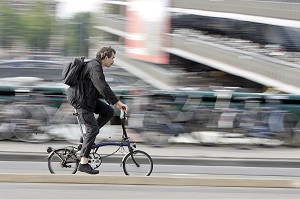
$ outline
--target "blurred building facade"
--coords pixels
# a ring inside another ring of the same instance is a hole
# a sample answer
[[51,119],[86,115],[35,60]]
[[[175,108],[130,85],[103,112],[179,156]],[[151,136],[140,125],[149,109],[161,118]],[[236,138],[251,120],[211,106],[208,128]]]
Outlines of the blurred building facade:
[[[145,77],[145,73],[149,76],[148,81],[163,89],[172,88],[178,86],[190,86],[199,87],[212,86],[216,87],[223,86],[252,88],[256,91],[262,91],[268,86],[287,93],[299,93],[300,89],[299,72],[300,61],[299,56],[300,44],[298,39],[300,35],[300,2],[274,1],[219,1],[173,0],[167,1],[167,7],[156,9],[163,9],[168,13],[163,17],[169,17],[171,21],[158,29],[160,35],[168,45],[160,46],[160,50],[164,53],[168,53],[169,63],[158,63],[154,60],[128,59],[128,46],[126,42],[135,35],[129,34],[128,29],[128,11],[133,4],[144,3],[144,14],[149,12],[149,17],[155,18],[156,13],[143,1],[134,1],[115,0],[111,1],[104,1],[103,9],[98,19],[95,28],[101,31],[102,37],[98,40],[104,44],[114,45],[118,52],[117,63],[125,66],[134,73]],[[153,26],[142,24],[140,26],[153,28]],[[152,11],[147,12],[147,8]],[[161,31],[166,29],[170,31]]]

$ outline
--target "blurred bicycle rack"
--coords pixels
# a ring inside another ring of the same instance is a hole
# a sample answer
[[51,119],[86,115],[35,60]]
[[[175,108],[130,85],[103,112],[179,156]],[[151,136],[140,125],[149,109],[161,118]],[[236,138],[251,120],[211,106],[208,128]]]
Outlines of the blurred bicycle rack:
[[287,99],[287,96],[281,95],[258,95],[258,94],[239,96],[233,95],[234,89],[224,89],[214,90],[213,95],[208,96],[207,94],[199,95],[186,95],[182,92],[178,93],[156,93],[151,96],[147,103],[143,105],[144,109],[132,114],[132,121],[139,120],[138,125],[129,125],[143,136],[145,142],[152,146],[156,146],[161,147],[166,146],[176,139],[175,137],[183,135],[188,135],[196,140],[197,143],[210,146],[220,144],[231,145],[240,148],[248,148],[254,146],[266,146],[271,147],[284,145],[291,146],[299,146],[300,142],[300,123],[297,115],[287,110],[282,108],[282,101]]
[[[290,100],[290,95],[256,94],[236,94],[233,89],[216,89],[212,92],[154,91],[142,92],[131,95],[123,93],[120,97],[129,105],[130,109],[128,116],[128,129],[140,136],[140,141],[155,147],[163,147],[175,142],[177,138],[184,136],[192,138],[196,144],[207,145],[227,144],[242,148],[259,145],[264,146],[300,146],[300,116],[290,110],[299,110],[300,96],[292,96],[296,100]],[[72,115],[73,109],[66,100],[63,89],[51,88],[24,87],[20,88],[13,88],[1,89],[0,120],[0,140],[17,140],[34,143],[45,142],[52,140],[66,140],[72,143],[77,143],[81,134],[77,124],[76,118]],[[101,129],[100,137],[105,135],[109,140],[113,135],[113,130]],[[114,117],[108,126],[113,127],[119,122]]]

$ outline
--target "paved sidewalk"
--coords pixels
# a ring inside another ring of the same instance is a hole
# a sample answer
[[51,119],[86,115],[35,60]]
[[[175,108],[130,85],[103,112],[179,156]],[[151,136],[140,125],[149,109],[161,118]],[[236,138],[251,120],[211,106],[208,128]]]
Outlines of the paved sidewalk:
[[0,182],[5,183],[42,183],[87,184],[102,184],[125,185],[149,185],[172,186],[198,186],[221,187],[245,187],[268,188],[300,188],[300,178],[280,178],[280,179],[272,177],[258,177],[260,176],[252,177],[243,176],[241,177],[233,177],[221,176],[213,177],[209,176],[207,177],[203,176],[199,177],[189,177],[179,176],[175,177],[165,176],[146,176],[148,177],[140,176],[123,176],[97,175],[85,175],[63,174],[58,174],[54,175],[50,174],[12,174],[0,173]]

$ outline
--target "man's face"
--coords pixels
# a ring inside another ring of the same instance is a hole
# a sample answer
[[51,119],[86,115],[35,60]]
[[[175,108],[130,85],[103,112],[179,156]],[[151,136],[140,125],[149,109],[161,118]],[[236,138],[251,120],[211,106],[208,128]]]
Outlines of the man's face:
[[111,66],[114,62],[115,55],[113,52],[112,55],[109,59],[106,55],[104,62],[105,61],[104,65],[107,67],[111,67]]

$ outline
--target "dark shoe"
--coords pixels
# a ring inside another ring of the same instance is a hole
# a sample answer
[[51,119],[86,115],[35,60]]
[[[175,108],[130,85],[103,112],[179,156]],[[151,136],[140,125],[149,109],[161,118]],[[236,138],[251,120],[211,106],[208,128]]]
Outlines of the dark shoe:
[[96,170],[92,168],[89,164],[79,164],[78,169],[78,171],[84,172],[90,174],[98,174],[99,172],[99,170]]

